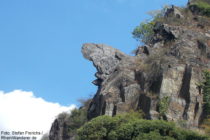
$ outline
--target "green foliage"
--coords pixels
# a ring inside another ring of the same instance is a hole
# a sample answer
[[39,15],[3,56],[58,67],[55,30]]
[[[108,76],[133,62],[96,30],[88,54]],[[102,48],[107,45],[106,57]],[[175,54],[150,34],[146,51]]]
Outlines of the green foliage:
[[152,41],[152,38],[154,34],[153,27],[154,29],[154,23],[153,21],[151,22],[143,22],[138,26],[136,27],[132,33],[134,38],[139,41],[143,42],[143,43],[147,44]]
[[141,134],[136,138],[133,140],[176,140],[174,138],[167,136],[161,136],[160,133],[156,132],[148,132],[150,133],[145,133]]
[[154,35],[154,31],[153,31],[155,23],[158,22],[164,21],[163,20],[163,18],[166,11],[168,7],[169,6],[165,6],[160,10],[156,10],[148,12],[148,13],[152,18],[152,20],[143,22],[133,30],[132,34],[135,39],[142,42],[146,44],[149,44],[151,42]]
[[78,131],[78,133],[81,139],[84,140],[96,140],[108,137],[109,132],[116,127],[117,121],[118,120],[113,120],[111,117],[107,116],[102,116],[100,117],[99,117],[95,119],[94,119],[86,124],[81,128]]
[[210,1],[208,0],[188,0],[192,3],[199,2],[205,2],[209,4],[210,4]]
[[78,133],[81,140],[95,140],[104,139],[115,140],[118,136],[117,130],[121,124],[124,124],[130,122],[128,121],[133,121],[142,118],[142,113],[131,111],[131,112],[123,114],[118,115],[114,117],[106,116],[100,116],[96,118],[95,118],[89,122],[88,122],[82,127],[78,130]]
[[66,120],[67,129],[66,130],[66,134],[71,137],[75,135],[78,128],[79,128],[84,124],[85,124],[86,121],[87,123],[87,111],[84,109],[74,109],[71,113],[71,114]]
[[127,113],[129,114],[116,115],[115,117],[105,116],[100,116],[96,118],[87,123],[78,130],[79,139],[82,140],[208,140],[208,137],[204,136],[202,136],[191,131],[188,131],[175,127],[175,124],[171,122],[167,122],[162,120],[147,120],[141,119],[138,114]]
[[187,121],[185,120],[178,120],[177,123],[178,126],[182,128],[186,128],[187,124]]
[[163,97],[163,98],[159,100],[158,106],[159,114],[160,112],[160,117],[163,118],[164,117],[166,112],[167,112],[169,105],[169,97],[167,96],[165,97]]
[[152,17],[152,21],[155,22],[162,22],[166,12],[170,6],[168,5],[164,5],[166,6],[163,6],[161,10],[153,10],[148,12],[148,14]]
[[69,123],[73,129],[76,128],[77,128],[83,125],[87,120],[87,112],[85,110],[81,109],[74,109],[71,113],[71,114],[69,118]]
[[201,127],[205,129],[203,130],[207,133],[206,134],[210,135],[210,71],[207,70],[203,72],[203,76],[204,80],[201,84],[198,85],[202,88],[203,92],[203,98],[204,104],[203,106],[205,118],[203,122],[202,123]]
[[210,4],[203,0],[204,1],[200,0],[198,1],[197,1],[191,4],[190,6],[193,7],[191,6],[196,7],[197,10],[199,10],[199,13],[203,15],[210,16]]
[[206,119],[202,122],[201,128],[203,128],[206,134],[210,136],[210,117]]
[[210,115],[210,71],[206,71],[208,70],[204,71],[204,80],[202,84],[203,92],[204,97],[203,95],[204,106],[204,111],[206,114],[206,116]]

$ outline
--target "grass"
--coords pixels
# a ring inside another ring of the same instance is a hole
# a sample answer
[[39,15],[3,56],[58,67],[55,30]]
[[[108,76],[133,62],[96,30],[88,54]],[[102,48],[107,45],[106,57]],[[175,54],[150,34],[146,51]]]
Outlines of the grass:
[[204,1],[197,1],[193,3],[189,6],[192,6],[196,8],[198,10],[199,14],[200,14],[210,17],[210,4],[208,2]]

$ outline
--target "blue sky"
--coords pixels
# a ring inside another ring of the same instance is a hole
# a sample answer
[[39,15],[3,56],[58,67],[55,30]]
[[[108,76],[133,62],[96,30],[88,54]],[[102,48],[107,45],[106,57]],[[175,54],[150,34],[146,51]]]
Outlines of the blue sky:
[[1,0],[0,3],[0,84],[0,90],[7,92],[18,89],[26,91],[33,91],[36,97],[40,97],[51,102],[57,102],[63,105],[78,104],[77,99],[87,97],[96,92],[96,87],[90,83],[96,78],[94,77],[95,69],[91,63],[83,58],[81,52],[81,47],[83,43],[91,42],[96,43],[105,43],[121,50],[129,54],[132,50],[136,48],[138,44],[132,37],[131,32],[140,22],[150,18],[146,13],[149,11],[159,9],[164,5],[171,4],[182,6],[186,5],[187,0]]

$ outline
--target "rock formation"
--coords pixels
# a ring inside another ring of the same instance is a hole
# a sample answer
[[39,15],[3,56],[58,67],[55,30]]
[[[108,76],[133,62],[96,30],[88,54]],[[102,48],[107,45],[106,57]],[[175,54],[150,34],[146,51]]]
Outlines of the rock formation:
[[[209,59],[210,47],[210,30],[202,30],[197,27],[196,21],[190,26],[196,26],[193,28],[189,28],[189,26],[183,26],[171,25],[163,23],[156,23],[154,30],[155,34],[151,45],[139,47],[136,52],[136,56],[129,56],[109,46],[101,44],[84,44],[82,48],[82,52],[85,58],[92,61],[97,70],[96,77],[97,78],[93,83],[98,86],[98,90],[92,101],[88,111],[88,118],[90,119],[102,115],[109,115],[111,116],[131,110],[135,110],[142,109],[148,119],[157,119],[161,117],[158,105],[163,98],[168,97],[168,106],[164,117],[166,120],[178,122],[185,122],[185,126],[190,128],[197,127],[202,116],[203,95],[201,94],[201,90],[198,85],[202,80],[202,70],[210,67]],[[176,12],[175,16],[178,18],[184,16],[173,7],[172,11]],[[177,16],[177,13],[180,13],[181,16]]]
[[56,118],[51,127],[51,129],[49,135],[49,139],[52,140],[70,140],[68,139],[74,140],[74,137],[71,137],[69,136],[67,130],[68,132],[68,120],[67,120],[69,115],[65,113],[63,113],[59,115],[57,119]]
[[[97,70],[95,75],[96,79],[92,83],[99,87],[89,106],[87,116],[89,120],[100,115],[107,115],[112,116],[132,110],[141,110],[144,112],[146,119],[164,119],[170,121],[174,121],[178,123],[184,123],[184,127],[189,128],[197,128],[203,116],[203,98],[201,86],[199,86],[202,81],[202,70],[210,68],[210,21],[206,18],[195,14],[192,8],[188,7],[191,12],[187,12],[176,7],[173,6],[166,11],[164,22],[156,22],[154,29],[154,34],[151,42],[146,45],[138,47],[135,52],[136,56],[129,56],[118,50],[103,44],[88,43],[83,45],[82,50],[83,56],[88,60],[92,61]],[[60,126],[55,121],[51,130],[51,135],[55,133],[54,127]],[[165,110],[161,110],[160,103],[165,106]],[[61,139],[54,139],[57,140],[63,140]]]

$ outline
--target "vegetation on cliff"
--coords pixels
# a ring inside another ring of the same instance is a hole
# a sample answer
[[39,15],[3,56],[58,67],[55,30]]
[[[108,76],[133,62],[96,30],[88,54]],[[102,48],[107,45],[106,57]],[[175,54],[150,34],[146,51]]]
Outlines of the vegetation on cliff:
[[[49,136],[50,140],[71,139],[73,138],[74,139],[78,138],[77,133],[77,129],[79,129],[81,127],[88,121],[87,116],[87,110],[89,106],[91,99],[87,99],[87,100],[80,99],[79,102],[81,103],[81,107],[79,109],[75,108],[75,109],[71,111],[71,114],[65,112],[58,115],[57,118],[52,125],[50,132],[51,132]],[[58,131],[57,133],[53,133],[54,131]]]
[[204,128],[204,129],[206,133],[206,134],[210,135],[210,71],[206,70],[205,72],[204,70],[204,82],[203,80],[201,87],[202,85],[203,93],[203,99],[204,103],[203,107],[204,113],[204,118],[205,118],[203,122],[202,123],[201,127]]
[[159,100],[158,107],[158,108],[160,115],[160,119],[164,119],[167,111],[168,110],[169,102],[169,97],[167,96],[165,97],[163,97],[163,98]]
[[209,116],[210,114],[210,72],[208,71],[204,71],[204,75],[203,88],[203,92],[204,98],[203,96],[204,100],[203,99],[204,102],[204,111],[206,114],[206,116]]
[[210,17],[210,2],[207,0],[196,0],[190,4],[190,8],[196,12],[197,14],[204,15]]
[[134,38],[137,40],[142,42],[145,43],[145,44],[150,42],[151,40],[152,42],[152,38],[154,34],[153,27],[154,29],[154,22],[150,21],[152,22],[143,22],[138,26],[136,27],[132,33]]
[[180,128],[176,127],[174,123],[161,120],[145,120],[141,118],[141,115],[136,114],[138,113],[132,112],[134,113],[123,114],[112,117],[108,116],[100,116],[96,118],[93,119],[87,123],[78,130],[79,138],[79,140],[155,140],[208,140],[208,137],[200,135],[188,130],[184,130]]

